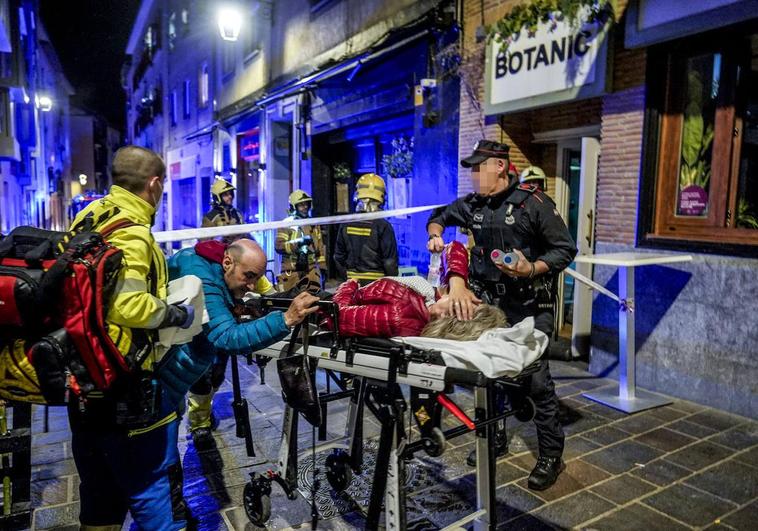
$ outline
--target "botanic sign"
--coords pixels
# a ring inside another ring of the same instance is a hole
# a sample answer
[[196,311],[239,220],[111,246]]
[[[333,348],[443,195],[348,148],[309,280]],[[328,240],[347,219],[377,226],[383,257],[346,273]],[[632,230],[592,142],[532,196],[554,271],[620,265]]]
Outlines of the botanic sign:
[[564,101],[595,96],[604,93],[607,56],[607,26],[596,23],[584,23],[580,20],[572,23],[565,19],[541,22],[532,30],[524,28],[507,43],[494,39],[490,40],[487,51],[485,94],[485,114],[494,114],[531,108]]

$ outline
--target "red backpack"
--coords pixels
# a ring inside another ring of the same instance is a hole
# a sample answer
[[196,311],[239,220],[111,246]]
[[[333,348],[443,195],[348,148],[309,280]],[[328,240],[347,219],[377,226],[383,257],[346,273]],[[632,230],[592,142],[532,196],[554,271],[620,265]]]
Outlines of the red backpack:
[[[101,231],[58,232],[19,226],[0,242],[0,375],[0,398],[58,405],[69,402],[72,393],[81,401],[92,391],[107,391],[119,377],[144,361],[139,355],[129,358],[122,354],[108,335],[105,319],[123,261],[123,253],[105,240],[111,233],[135,224],[126,219],[105,226]],[[96,221],[89,220],[86,228],[100,225],[105,215]]]

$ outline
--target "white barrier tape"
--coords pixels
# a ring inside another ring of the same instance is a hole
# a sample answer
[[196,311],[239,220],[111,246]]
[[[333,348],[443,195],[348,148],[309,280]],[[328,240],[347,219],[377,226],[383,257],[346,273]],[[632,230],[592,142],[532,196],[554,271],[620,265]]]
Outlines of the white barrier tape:
[[302,218],[269,222],[213,227],[173,230],[153,233],[155,239],[158,243],[194,239],[209,238],[284,228],[306,226],[339,224],[354,221],[362,221],[408,215],[441,207],[446,205],[429,205],[386,211],[367,212],[361,213],[316,218]]

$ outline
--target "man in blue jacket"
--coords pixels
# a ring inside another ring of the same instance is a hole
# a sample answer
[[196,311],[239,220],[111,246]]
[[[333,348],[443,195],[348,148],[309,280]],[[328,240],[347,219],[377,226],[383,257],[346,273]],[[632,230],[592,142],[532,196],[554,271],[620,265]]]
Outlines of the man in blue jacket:
[[247,291],[254,291],[265,272],[265,255],[258,244],[248,239],[241,239],[229,245],[216,241],[201,242],[194,247],[182,250],[169,259],[169,278],[173,280],[188,275],[196,275],[202,282],[206,308],[209,320],[203,327],[203,332],[194,337],[191,342],[174,349],[169,353],[159,369],[160,378],[170,399],[178,404],[182,401],[188,390],[209,368],[219,351],[234,355],[262,348],[286,337],[292,328],[318,309],[314,304],[319,298],[304,292],[297,296],[285,312],[275,311],[253,321],[238,322],[232,312],[236,299],[240,299]]

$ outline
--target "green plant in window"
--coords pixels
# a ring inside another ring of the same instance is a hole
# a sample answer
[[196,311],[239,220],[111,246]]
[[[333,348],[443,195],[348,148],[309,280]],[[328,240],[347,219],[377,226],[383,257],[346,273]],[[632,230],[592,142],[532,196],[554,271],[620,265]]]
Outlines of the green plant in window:
[[350,165],[345,162],[337,162],[333,167],[333,175],[335,180],[339,182],[345,182],[351,178],[352,176]]
[[680,176],[680,189],[694,185],[706,189],[710,180],[711,173],[710,158],[710,150],[713,140],[714,132],[712,123],[706,125],[703,115],[703,86],[699,71],[692,70],[688,75],[688,90],[689,100],[685,109],[682,136]]
[[752,209],[748,201],[744,199],[740,199],[738,205],[736,221],[736,226],[739,227],[753,229],[758,229],[758,216]]

